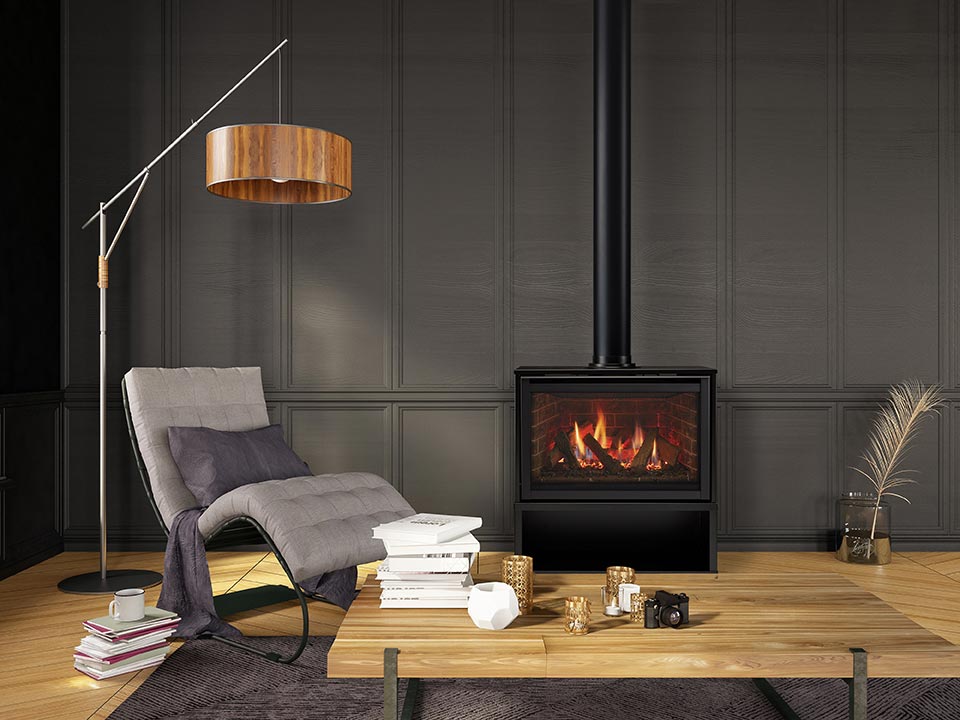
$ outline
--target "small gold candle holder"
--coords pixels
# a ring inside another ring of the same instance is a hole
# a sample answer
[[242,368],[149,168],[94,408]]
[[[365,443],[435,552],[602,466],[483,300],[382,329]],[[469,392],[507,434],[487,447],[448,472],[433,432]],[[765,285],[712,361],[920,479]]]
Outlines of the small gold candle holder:
[[645,603],[648,598],[647,594],[640,592],[631,594],[630,619],[632,623],[644,623],[644,613]]
[[606,588],[607,598],[612,598],[610,602],[617,603],[619,600],[619,586],[623,583],[633,583],[635,579],[635,572],[633,568],[625,566],[609,566],[606,571]]
[[501,578],[502,582],[511,586],[516,594],[521,615],[529,613],[533,606],[533,560],[531,556],[516,555],[503,558]]
[[591,604],[587,597],[583,596],[572,596],[565,599],[565,616],[564,629],[566,633],[576,635],[584,635],[588,633],[591,613]]

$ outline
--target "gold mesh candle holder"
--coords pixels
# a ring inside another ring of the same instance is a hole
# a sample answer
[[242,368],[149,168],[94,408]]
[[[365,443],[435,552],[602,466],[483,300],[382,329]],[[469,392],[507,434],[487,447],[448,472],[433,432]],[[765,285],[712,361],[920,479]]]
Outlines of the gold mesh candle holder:
[[521,614],[527,614],[533,607],[533,560],[531,556],[517,555],[506,557],[502,561],[502,571],[501,576],[502,582],[511,586],[516,594]]
[[617,603],[619,600],[619,586],[623,583],[633,583],[635,579],[635,572],[633,568],[625,566],[609,566],[606,571],[606,590],[607,598],[613,598],[608,602]]
[[584,635],[589,632],[589,628],[591,612],[591,605],[588,599],[584,596],[572,596],[565,599],[564,627],[565,633],[576,635]]
[[645,593],[639,592],[631,594],[630,619],[632,623],[644,623],[645,603],[648,597]]

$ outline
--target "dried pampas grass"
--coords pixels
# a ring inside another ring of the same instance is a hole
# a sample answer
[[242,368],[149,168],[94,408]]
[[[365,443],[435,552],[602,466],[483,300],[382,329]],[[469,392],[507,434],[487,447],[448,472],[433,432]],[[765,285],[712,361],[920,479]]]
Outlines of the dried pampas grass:
[[884,496],[889,495],[910,502],[906,497],[891,490],[905,485],[917,483],[915,479],[907,476],[917,471],[902,468],[906,452],[919,430],[920,422],[930,412],[936,413],[944,401],[939,384],[924,388],[918,379],[891,386],[887,403],[881,406],[869,435],[868,448],[861,457],[866,465],[865,469],[851,468],[868,479],[876,491],[877,498],[870,538],[874,540],[880,503]]

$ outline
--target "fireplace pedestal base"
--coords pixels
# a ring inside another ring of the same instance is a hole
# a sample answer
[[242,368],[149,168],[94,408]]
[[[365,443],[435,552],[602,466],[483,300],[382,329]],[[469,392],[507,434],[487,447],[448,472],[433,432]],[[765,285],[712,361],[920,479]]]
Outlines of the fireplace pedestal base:
[[516,522],[515,547],[516,553],[532,556],[536,572],[603,572],[608,565],[627,565],[640,572],[717,572],[717,504],[706,502],[622,502],[519,502],[515,504]]

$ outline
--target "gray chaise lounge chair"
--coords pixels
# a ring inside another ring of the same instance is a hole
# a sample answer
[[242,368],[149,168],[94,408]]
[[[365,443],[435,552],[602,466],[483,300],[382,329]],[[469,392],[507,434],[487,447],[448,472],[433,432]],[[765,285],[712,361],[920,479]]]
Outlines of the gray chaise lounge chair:
[[[230,593],[214,598],[220,616],[297,598],[302,608],[303,631],[299,648],[289,657],[264,652],[226,638],[216,638],[279,662],[293,662],[305,649],[309,630],[309,617],[305,594],[297,583],[327,572],[384,558],[383,543],[372,538],[372,526],[407,516],[415,512],[396,490],[383,479],[370,473],[355,472],[276,480],[242,486],[218,498],[201,515],[198,526],[208,549],[268,543],[291,582],[293,590],[280,585]],[[132,368],[123,379],[123,396],[130,437],[145,489],[162,528],[167,534],[175,516],[182,511],[200,506],[183,481],[169,449],[166,429],[171,426],[199,426],[228,431],[245,431],[269,425],[259,368]]]

